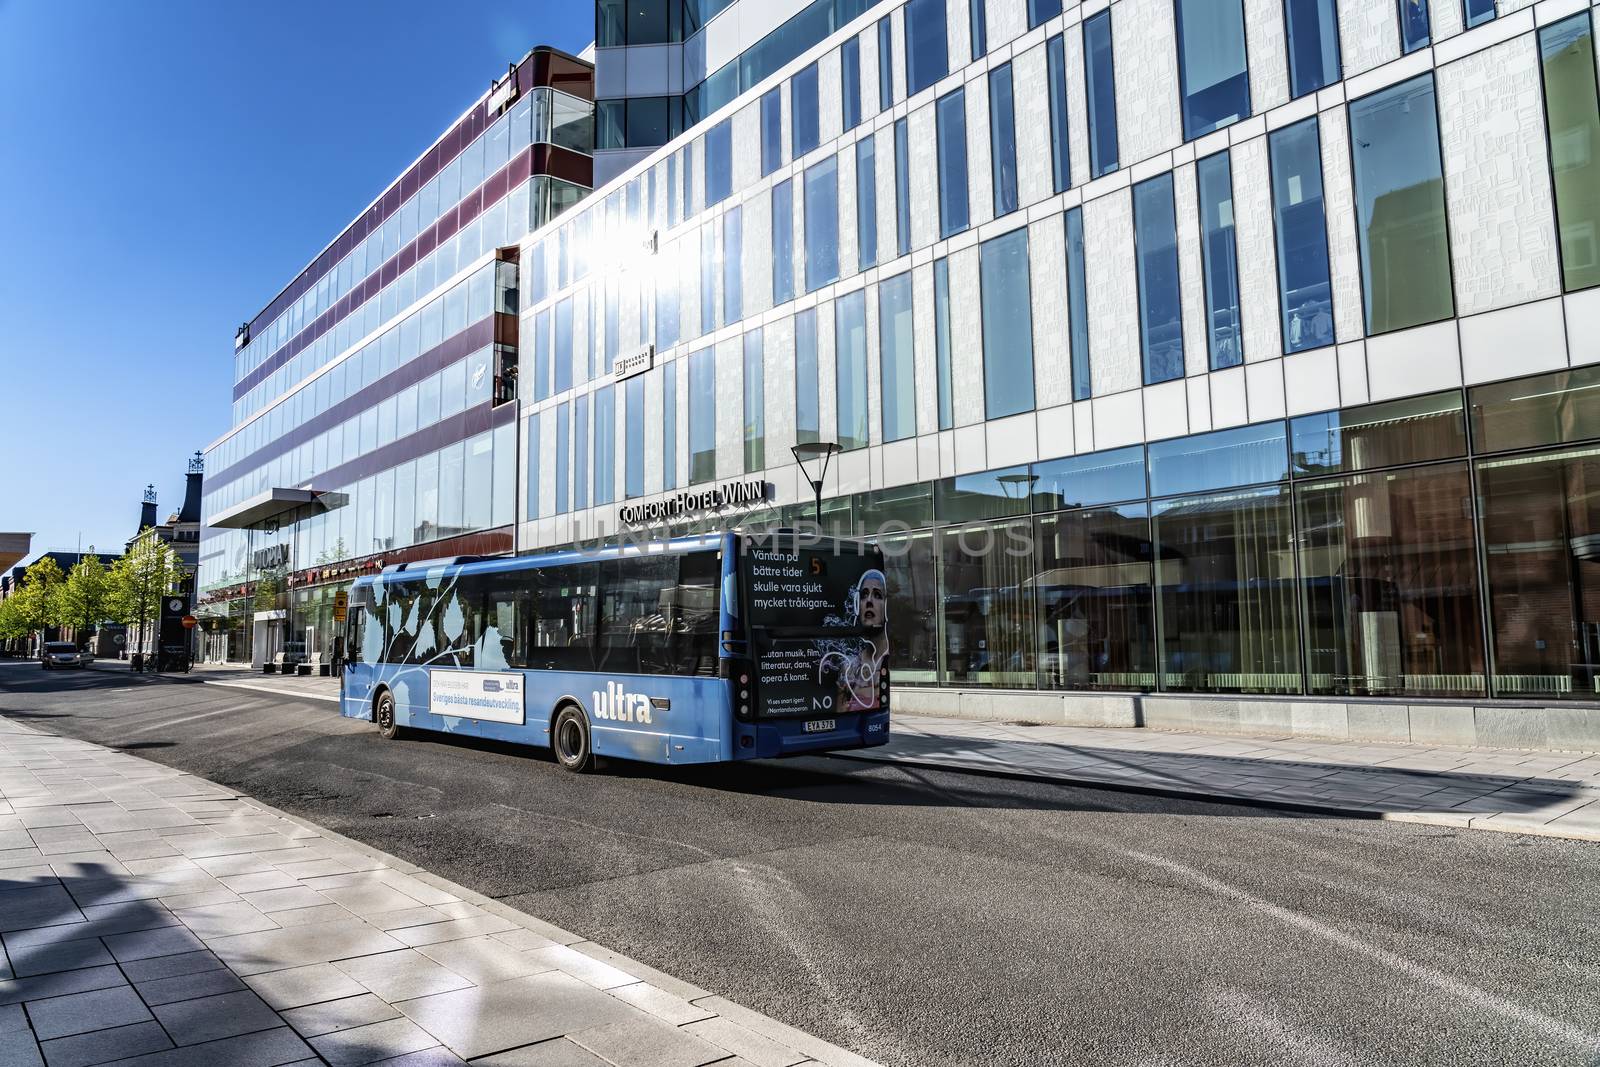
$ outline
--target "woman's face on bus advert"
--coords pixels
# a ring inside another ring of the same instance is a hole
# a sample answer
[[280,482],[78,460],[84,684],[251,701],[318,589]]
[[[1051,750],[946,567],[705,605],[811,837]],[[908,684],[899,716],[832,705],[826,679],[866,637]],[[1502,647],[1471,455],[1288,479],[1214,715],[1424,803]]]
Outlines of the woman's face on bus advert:
[[884,626],[886,622],[886,592],[882,578],[869,577],[862,580],[858,595],[858,616],[860,624],[865,627],[876,628]]

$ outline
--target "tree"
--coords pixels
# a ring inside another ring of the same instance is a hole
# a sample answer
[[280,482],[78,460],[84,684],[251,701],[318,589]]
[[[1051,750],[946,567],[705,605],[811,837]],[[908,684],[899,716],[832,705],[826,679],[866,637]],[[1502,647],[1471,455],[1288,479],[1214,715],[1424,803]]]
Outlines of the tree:
[[53,622],[50,609],[55,589],[64,579],[59,566],[52,556],[43,556],[29,567],[16,591],[6,600],[8,625],[15,637],[24,637],[42,630]]
[[141,533],[130,546],[125,556],[115,562],[109,573],[109,592],[106,602],[108,612],[115,621],[139,626],[139,648],[145,645],[145,624],[158,621],[161,597],[176,589],[186,576],[186,570],[169,544],[162,540],[152,528]]
[[82,558],[71,570],[63,581],[53,588],[49,606],[50,621],[57,626],[70,627],[80,636],[108,618],[110,614],[111,585],[109,573],[97,556],[91,554]]

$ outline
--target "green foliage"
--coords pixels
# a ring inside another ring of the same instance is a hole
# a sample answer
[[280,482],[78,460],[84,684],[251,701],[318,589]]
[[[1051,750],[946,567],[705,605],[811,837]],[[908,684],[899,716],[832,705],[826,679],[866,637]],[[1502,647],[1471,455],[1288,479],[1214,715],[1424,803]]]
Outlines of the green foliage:
[[187,574],[173,549],[151,529],[141,534],[131,545],[126,555],[115,562],[107,574],[108,590],[104,605],[107,615],[115,621],[127,624],[136,624],[155,621],[159,616],[160,599],[166,594],[176,589]]
[[54,622],[51,611],[56,588],[65,580],[60,568],[52,557],[41,558],[28,568],[19,586],[13,594],[4,601],[4,612],[0,624],[4,629],[2,636],[20,638],[41,630]]
[[54,587],[47,607],[50,622],[55,625],[74,628],[80,635],[108,618],[111,592],[110,574],[97,556],[88,555],[75,564],[64,580]]

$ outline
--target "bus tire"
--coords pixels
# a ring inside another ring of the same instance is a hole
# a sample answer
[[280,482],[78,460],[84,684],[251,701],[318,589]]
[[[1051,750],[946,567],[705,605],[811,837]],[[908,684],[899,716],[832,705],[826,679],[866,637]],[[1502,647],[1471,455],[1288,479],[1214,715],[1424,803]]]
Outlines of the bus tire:
[[557,713],[552,728],[551,741],[552,749],[559,763],[566,769],[575,773],[586,773],[593,769],[594,760],[591,743],[591,731],[583,710],[572,704],[566,704]]
[[383,688],[374,700],[374,720],[377,724],[379,736],[385,740],[396,740],[404,737],[405,729],[397,724],[395,716],[395,704],[392,691]]

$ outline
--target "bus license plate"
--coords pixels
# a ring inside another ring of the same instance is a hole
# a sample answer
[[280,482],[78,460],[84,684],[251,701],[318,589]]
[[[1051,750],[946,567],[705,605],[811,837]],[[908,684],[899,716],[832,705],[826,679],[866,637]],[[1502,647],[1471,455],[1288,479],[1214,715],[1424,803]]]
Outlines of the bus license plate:
[[810,733],[831,731],[836,728],[836,720],[832,719],[808,720],[804,725],[805,732]]

